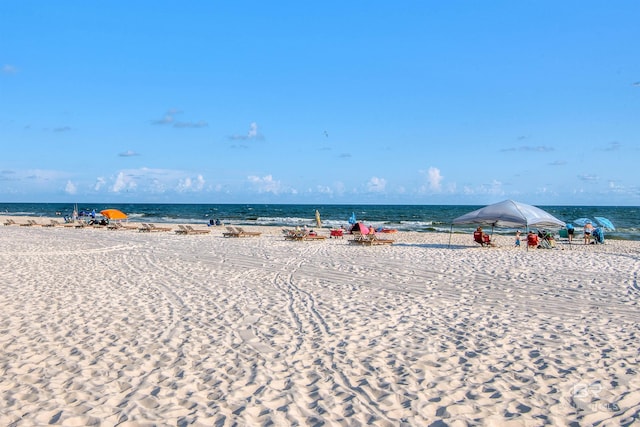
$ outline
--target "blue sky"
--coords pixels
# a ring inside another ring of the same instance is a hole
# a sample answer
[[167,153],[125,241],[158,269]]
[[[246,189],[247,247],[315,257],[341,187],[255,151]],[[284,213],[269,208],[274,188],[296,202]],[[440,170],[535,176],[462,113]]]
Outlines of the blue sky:
[[421,1],[312,2],[216,1],[58,2],[0,0],[0,188],[0,200],[7,202],[270,203],[488,204],[509,198],[538,205],[640,205],[640,181],[637,169],[640,158],[640,1],[441,2]]

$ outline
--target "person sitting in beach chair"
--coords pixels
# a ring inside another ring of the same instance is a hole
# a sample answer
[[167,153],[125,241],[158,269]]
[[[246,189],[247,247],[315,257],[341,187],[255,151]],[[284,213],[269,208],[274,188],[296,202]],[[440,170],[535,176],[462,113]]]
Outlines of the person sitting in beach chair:
[[553,234],[546,230],[539,230],[538,233],[537,238],[538,236],[539,243],[537,247],[540,249],[551,249],[555,248],[555,240]]
[[492,246],[492,244],[491,239],[489,235],[483,232],[482,227],[479,226],[474,233],[474,241],[482,246]]
[[537,248],[539,244],[539,240],[537,235],[533,233],[534,232],[530,230],[528,233],[527,238],[527,244],[530,249],[530,247]]

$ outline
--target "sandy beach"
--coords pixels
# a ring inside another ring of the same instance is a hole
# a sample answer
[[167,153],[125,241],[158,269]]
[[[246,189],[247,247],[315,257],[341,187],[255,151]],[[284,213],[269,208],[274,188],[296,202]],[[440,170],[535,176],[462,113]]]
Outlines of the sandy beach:
[[[628,425],[640,422],[640,242],[607,240],[605,245],[559,244],[555,250],[529,250],[513,247],[513,237],[496,236],[497,248],[481,248],[466,234],[397,232],[383,237],[395,239],[394,245],[364,247],[347,244],[348,237],[318,241],[286,241],[278,227],[246,227],[263,235],[249,238],[223,238],[224,227],[210,227],[208,234],[194,235],[85,228],[0,225],[0,301],[3,313],[0,323],[0,425],[121,426],[177,425],[182,426],[359,426],[455,426]],[[23,224],[28,218],[12,218]]]

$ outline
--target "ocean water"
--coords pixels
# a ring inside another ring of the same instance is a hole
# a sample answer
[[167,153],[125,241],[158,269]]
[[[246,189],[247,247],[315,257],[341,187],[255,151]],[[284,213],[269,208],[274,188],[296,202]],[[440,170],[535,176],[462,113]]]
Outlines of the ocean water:
[[[319,211],[323,227],[348,226],[348,221],[352,214],[359,220],[375,227],[394,228],[403,231],[432,232],[450,232],[452,219],[484,206],[458,205],[321,205],[271,204],[115,204],[87,203],[78,205],[78,211],[99,213],[102,209],[113,208],[119,209],[128,214],[131,222],[146,222],[184,224],[203,224],[216,219],[232,225],[265,225],[286,227],[303,226],[316,227],[315,212]],[[640,240],[640,207],[594,206],[537,206],[565,222],[572,222],[578,218],[607,217],[616,227],[615,231],[605,231],[606,238],[632,240]],[[0,212],[17,216],[40,216],[49,217],[71,215],[74,208],[73,204],[50,203],[0,203]],[[453,232],[470,232],[474,227],[465,227],[455,226]],[[514,233],[512,229],[496,229],[494,233],[503,234]]]

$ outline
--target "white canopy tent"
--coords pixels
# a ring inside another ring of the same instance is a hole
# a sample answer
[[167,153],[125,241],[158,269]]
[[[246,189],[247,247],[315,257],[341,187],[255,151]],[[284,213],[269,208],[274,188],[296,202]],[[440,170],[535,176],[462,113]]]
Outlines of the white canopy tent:
[[527,230],[533,226],[541,228],[561,228],[567,224],[540,208],[511,200],[506,200],[471,212],[454,219],[451,224],[453,225],[472,224],[483,226],[487,226],[503,228],[526,228]]

